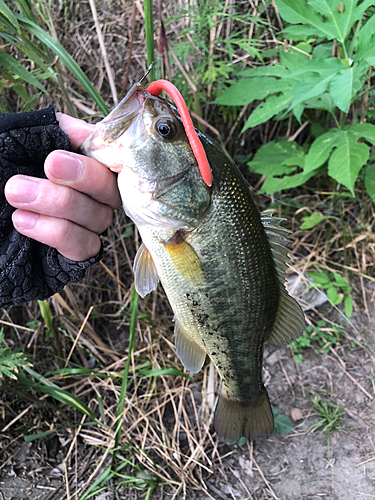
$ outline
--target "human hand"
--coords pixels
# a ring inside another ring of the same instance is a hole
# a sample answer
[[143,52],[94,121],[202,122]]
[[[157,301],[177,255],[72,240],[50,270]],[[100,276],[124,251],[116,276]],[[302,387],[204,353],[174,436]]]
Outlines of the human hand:
[[[5,187],[5,195],[8,202],[17,209],[12,215],[14,227],[19,233],[55,248],[63,255],[72,261],[83,261],[97,255],[101,245],[99,236],[111,223],[113,210],[122,206],[115,174],[94,159],[66,151],[55,150],[46,159],[44,168],[47,179],[36,178],[23,175],[16,175],[9,179]],[[88,135],[92,132],[93,126],[64,114],[56,113],[60,127],[67,135],[71,142],[72,149],[76,151]]]

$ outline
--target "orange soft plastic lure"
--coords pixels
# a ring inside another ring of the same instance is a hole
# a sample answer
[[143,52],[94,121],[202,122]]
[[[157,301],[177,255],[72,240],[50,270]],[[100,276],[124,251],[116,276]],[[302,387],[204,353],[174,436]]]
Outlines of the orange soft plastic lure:
[[212,186],[212,176],[210,166],[205,151],[199,138],[195,130],[185,102],[179,90],[169,81],[163,79],[152,82],[147,89],[149,93],[158,97],[162,90],[164,90],[168,93],[175,103],[179,111],[186,134],[195,157],[198,163],[199,169],[203,179],[207,186]]

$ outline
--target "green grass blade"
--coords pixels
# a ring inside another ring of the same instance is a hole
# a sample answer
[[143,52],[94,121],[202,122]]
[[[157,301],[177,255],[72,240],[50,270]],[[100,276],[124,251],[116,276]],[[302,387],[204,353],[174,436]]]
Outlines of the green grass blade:
[[9,22],[13,27],[18,34],[22,33],[21,32],[19,24],[16,17],[3,0],[0,0],[0,14],[2,14]]
[[46,93],[46,90],[42,84],[38,81],[36,77],[32,74],[25,68],[15,59],[10,55],[4,52],[0,52],[0,65],[9,71],[14,75],[18,76],[20,78],[24,81],[36,87],[40,90]]
[[[153,21],[152,4],[152,0],[144,0],[145,27],[146,42],[147,64],[148,68],[154,61],[154,40]],[[149,82],[151,83],[154,79],[154,71],[152,67],[149,74]]]
[[29,373],[37,382],[32,381],[21,372],[17,376],[19,383],[24,386],[37,390],[52,397],[57,400],[75,409],[88,416],[93,420],[97,421],[95,414],[78,398],[49,381],[30,368],[26,367],[25,366],[24,371]]
[[20,16],[17,16],[20,25],[36,37],[57,55],[59,59],[79,82],[84,89],[93,100],[104,115],[107,115],[109,111],[103,99],[74,60],[62,46],[54,38],[33,22],[25,19]]
[[135,291],[135,287],[133,286],[131,302],[131,314],[129,330],[129,343],[128,354],[126,362],[125,367],[118,404],[117,406],[116,417],[118,418],[116,434],[115,439],[115,448],[117,448],[119,441],[121,433],[121,417],[124,411],[125,401],[126,392],[128,384],[129,370],[132,352],[133,352],[135,343],[135,332],[138,315],[139,296],[137,292]]

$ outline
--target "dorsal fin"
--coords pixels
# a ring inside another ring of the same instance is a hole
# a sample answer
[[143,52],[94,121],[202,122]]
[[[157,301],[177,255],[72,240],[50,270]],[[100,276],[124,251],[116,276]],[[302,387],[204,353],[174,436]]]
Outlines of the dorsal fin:
[[288,255],[290,251],[286,246],[289,241],[287,237],[291,232],[291,231],[281,226],[282,222],[287,219],[277,217],[273,217],[273,210],[267,210],[261,213],[260,212],[261,221],[268,238],[275,263],[278,276],[281,282],[284,283],[286,278],[286,272],[290,259]]

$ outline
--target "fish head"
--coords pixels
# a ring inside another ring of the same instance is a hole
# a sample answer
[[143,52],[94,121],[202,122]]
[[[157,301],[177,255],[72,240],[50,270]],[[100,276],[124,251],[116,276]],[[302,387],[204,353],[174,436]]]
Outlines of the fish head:
[[202,179],[197,162],[190,145],[177,109],[161,97],[152,95],[138,82],[130,90],[123,100],[112,110],[110,114],[97,124],[91,135],[85,140],[80,150],[83,154],[94,158],[118,174],[118,183],[125,210],[137,225],[148,224],[176,229],[195,227],[210,205],[211,190]]

